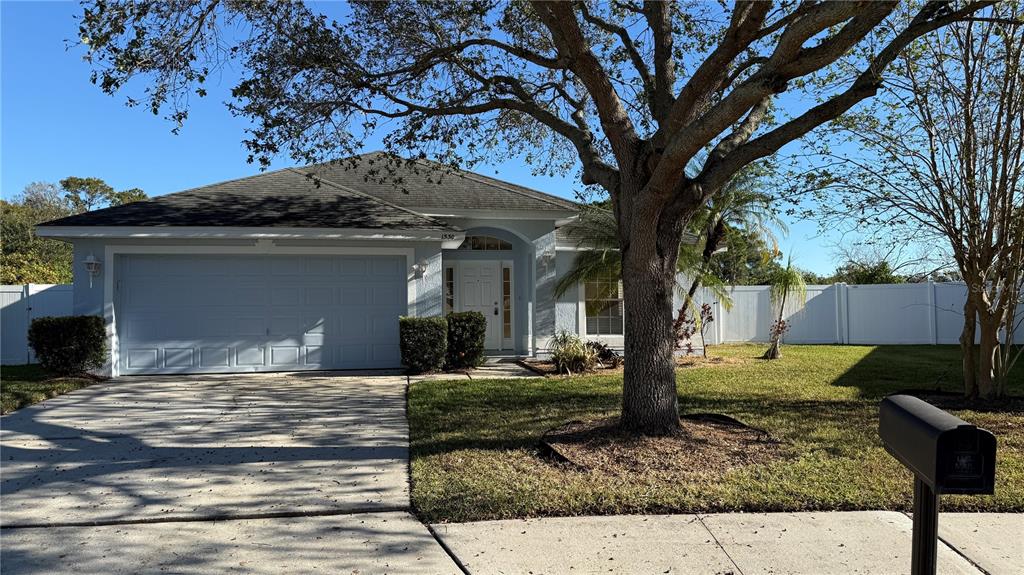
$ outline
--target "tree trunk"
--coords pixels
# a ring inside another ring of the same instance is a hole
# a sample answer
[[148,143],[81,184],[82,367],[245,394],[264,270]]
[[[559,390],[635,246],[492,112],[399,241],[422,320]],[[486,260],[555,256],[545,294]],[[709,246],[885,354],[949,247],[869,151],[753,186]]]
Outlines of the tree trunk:
[[979,310],[980,320],[979,325],[980,331],[977,385],[978,397],[987,400],[996,397],[996,374],[1000,345],[998,334],[1001,323],[998,317],[991,314],[986,310]]
[[977,363],[975,357],[975,344],[977,317],[977,311],[974,303],[969,296],[964,303],[964,324],[960,338],[960,344],[962,356],[962,366],[965,397],[972,399],[978,397],[977,371]]
[[[706,239],[704,247],[702,251],[702,262],[705,268],[709,265],[710,261],[725,235],[725,223],[724,219],[719,218]],[[692,281],[685,298],[677,313],[676,324],[678,333],[678,326],[682,326],[685,321],[686,314],[693,297],[701,283],[701,278],[698,274]]]
[[[668,434],[679,428],[678,400],[674,364],[673,298],[675,282],[675,269],[681,233],[678,225],[649,225],[635,226],[630,231],[629,241],[622,250],[622,275],[626,325],[624,343],[626,361],[623,380],[623,403],[620,424],[624,429],[648,435]],[[650,222],[658,221],[653,214],[645,214],[636,206],[635,218]]]
[[777,328],[781,323],[784,313],[784,309],[788,290],[784,291],[781,299],[779,312],[775,326],[772,330],[771,339],[771,344],[769,348],[761,358],[769,360],[781,358],[781,334],[777,332]]

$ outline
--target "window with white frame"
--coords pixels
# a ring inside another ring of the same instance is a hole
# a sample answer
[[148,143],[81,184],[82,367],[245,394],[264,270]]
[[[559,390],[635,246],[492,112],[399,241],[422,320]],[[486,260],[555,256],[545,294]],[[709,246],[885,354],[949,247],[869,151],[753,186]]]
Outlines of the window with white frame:
[[623,304],[621,282],[617,279],[586,281],[584,287],[586,330],[586,335],[623,335]]
[[480,251],[511,251],[513,248],[510,242],[494,237],[482,235],[471,235],[466,237],[462,244],[458,248],[459,250]]
[[502,338],[507,339],[512,339],[512,319],[511,315],[512,297],[511,268],[503,265],[502,272]]
[[455,271],[453,267],[445,267],[444,286],[444,314],[446,315],[455,311]]

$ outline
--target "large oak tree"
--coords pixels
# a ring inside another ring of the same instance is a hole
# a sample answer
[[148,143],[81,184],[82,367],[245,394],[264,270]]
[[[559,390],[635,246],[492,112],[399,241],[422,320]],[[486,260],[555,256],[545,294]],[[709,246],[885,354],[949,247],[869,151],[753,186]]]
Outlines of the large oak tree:
[[[667,432],[679,426],[673,357],[673,287],[681,232],[699,208],[742,168],[837,117],[878,91],[882,71],[916,38],[974,13],[991,2],[922,2],[909,22],[893,25],[894,2],[740,1],[728,7],[708,2],[530,2],[515,0],[479,0],[471,2],[355,2],[335,21],[302,4],[229,0],[150,2],[86,1],[80,31],[100,87],[114,93],[135,76],[146,77],[146,93],[132,100],[181,123],[186,117],[188,100],[230,60],[240,64],[244,76],[233,91],[232,109],[255,122],[246,144],[257,162],[285,153],[302,162],[337,158],[358,149],[369,133],[383,133],[386,147],[401,154],[427,153],[451,163],[471,163],[489,155],[518,152],[543,170],[578,165],[582,182],[608,192],[618,225],[627,330],[621,425],[645,433]],[[780,94],[795,92],[790,102],[812,102],[782,118],[775,112]]]

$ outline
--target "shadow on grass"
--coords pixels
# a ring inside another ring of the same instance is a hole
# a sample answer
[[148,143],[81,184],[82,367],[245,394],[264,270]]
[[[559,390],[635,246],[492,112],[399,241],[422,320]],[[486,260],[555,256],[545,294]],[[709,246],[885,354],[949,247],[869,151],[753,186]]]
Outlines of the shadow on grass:
[[1010,397],[990,402],[973,402],[957,401],[963,391],[962,358],[959,346],[948,345],[928,346],[874,346],[870,352],[834,381],[831,385],[858,388],[865,399],[878,399],[894,393],[906,393],[919,396],[926,400],[941,403],[942,409],[969,409],[977,411],[1011,412],[1020,410],[1024,394],[1024,368],[1011,371],[1007,390]]
[[[414,457],[434,455],[459,450],[484,450],[537,449],[544,433],[569,421],[598,419],[618,415],[618,396],[602,391],[592,395],[576,393],[552,393],[545,400],[535,397],[524,398],[522,403],[508,393],[497,401],[434,405],[431,413],[445,412],[444,417],[428,419],[420,408],[411,410],[412,450]],[[684,407],[682,415],[693,413],[714,413],[726,415],[752,427],[767,430],[773,438],[785,441],[799,440],[827,443],[829,435],[843,429],[872,430],[877,429],[877,409],[874,403],[859,400],[841,401],[811,400],[778,400],[767,402],[761,398],[711,398],[699,396],[683,396],[680,401]]]

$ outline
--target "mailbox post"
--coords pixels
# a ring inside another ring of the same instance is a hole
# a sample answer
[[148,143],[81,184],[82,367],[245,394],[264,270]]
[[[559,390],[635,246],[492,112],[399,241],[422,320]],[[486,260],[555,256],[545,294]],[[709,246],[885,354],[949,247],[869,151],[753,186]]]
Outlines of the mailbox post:
[[936,574],[939,497],[944,494],[994,494],[996,440],[990,432],[972,425],[913,396],[895,395],[884,399],[880,406],[879,434],[887,451],[914,473],[914,494],[912,560],[911,575],[932,575]]

